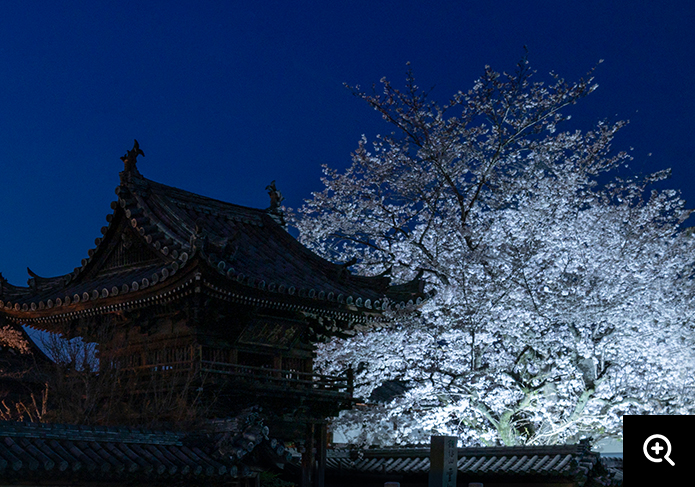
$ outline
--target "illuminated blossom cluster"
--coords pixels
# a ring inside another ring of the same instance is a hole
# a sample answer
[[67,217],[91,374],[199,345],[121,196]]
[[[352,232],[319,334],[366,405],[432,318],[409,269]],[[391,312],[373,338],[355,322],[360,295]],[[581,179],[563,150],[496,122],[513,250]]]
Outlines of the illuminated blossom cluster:
[[6,347],[22,354],[30,353],[29,343],[21,332],[9,325],[0,328],[0,347]]
[[[345,339],[336,339],[319,347],[316,367],[324,373],[338,373],[351,366],[356,372],[356,393],[366,404],[343,414],[333,426],[358,444],[410,444],[427,442],[430,434],[454,434],[467,445],[512,444],[545,444],[575,441],[583,437],[622,437],[622,414],[695,414],[695,362],[693,342],[693,237],[681,228],[689,214],[676,191],[651,189],[667,172],[621,178],[619,168],[630,163],[629,154],[612,152],[610,142],[624,123],[599,123],[589,131],[562,131],[569,117],[560,112],[596,89],[591,78],[571,84],[554,75],[550,84],[535,82],[525,60],[512,75],[487,69],[470,91],[457,93],[444,106],[431,101],[409,74],[403,91],[382,79],[383,92],[369,94],[354,90],[394,127],[391,135],[361,140],[349,168],[341,172],[326,167],[323,191],[315,194],[293,217],[302,242],[325,257],[344,262],[357,257],[356,271],[365,275],[389,274],[396,284],[421,275],[436,294],[413,313],[393,313],[392,324]],[[387,384],[399,383],[401,389],[387,397],[374,393]]]

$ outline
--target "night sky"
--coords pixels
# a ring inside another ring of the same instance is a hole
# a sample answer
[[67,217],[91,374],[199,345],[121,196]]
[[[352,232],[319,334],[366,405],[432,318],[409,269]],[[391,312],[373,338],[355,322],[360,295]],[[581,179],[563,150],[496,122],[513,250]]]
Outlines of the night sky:
[[120,158],[137,138],[146,156],[138,161],[139,171],[147,178],[233,203],[264,208],[270,203],[264,188],[274,179],[286,198],[284,204],[295,208],[320,187],[321,164],[345,168],[360,137],[390,131],[378,114],[350,93],[342,83],[369,87],[385,76],[400,85],[409,61],[420,86],[433,89],[431,97],[444,101],[457,90],[468,90],[487,64],[498,70],[512,71],[526,49],[537,79],[549,80],[551,70],[571,81],[585,74],[603,58],[595,73],[599,89],[571,111],[573,128],[590,128],[596,121],[630,119],[613,147],[633,151],[632,171],[639,173],[672,167],[674,176],[670,183],[695,207],[694,99],[695,1],[450,1],[250,2],[232,1],[62,2],[3,1],[0,16],[0,212],[0,271],[13,284],[26,285],[26,267],[45,277],[72,272],[100,235],[123,165]]

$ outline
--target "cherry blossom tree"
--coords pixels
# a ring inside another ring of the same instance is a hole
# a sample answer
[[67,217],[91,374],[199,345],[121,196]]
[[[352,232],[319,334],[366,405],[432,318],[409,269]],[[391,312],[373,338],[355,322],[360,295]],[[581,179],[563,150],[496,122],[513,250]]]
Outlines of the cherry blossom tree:
[[391,324],[319,346],[317,368],[329,374],[353,367],[356,373],[356,393],[366,404],[343,414],[333,425],[357,444],[407,444],[428,442],[431,434],[456,434],[466,445],[543,444],[575,441],[583,437],[622,437],[622,414],[695,414],[693,331],[693,237],[680,229],[689,214],[677,191],[652,189],[668,172],[620,178],[618,169],[630,162],[629,154],[611,150],[611,141],[624,123],[600,123],[586,131],[559,130],[571,117],[562,113],[596,88],[591,75],[572,84],[553,74],[549,84],[536,81],[525,59],[511,75],[487,68],[470,91],[457,93],[445,104],[438,104],[417,87],[410,71],[403,90],[382,79],[383,92],[352,91],[375,109],[393,128],[392,134],[379,136],[370,144],[363,136],[348,168],[342,172],[325,167],[324,188],[292,216],[303,243],[324,256],[339,261],[358,260],[353,270],[365,275],[389,274],[397,284],[421,275],[436,294],[415,310],[390,312]]

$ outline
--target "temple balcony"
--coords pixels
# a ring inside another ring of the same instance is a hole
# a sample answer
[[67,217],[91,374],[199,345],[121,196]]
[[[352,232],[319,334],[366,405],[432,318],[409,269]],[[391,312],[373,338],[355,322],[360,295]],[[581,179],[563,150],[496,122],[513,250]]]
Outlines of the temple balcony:
[[102,369],[109,366],[125,374],[133,373],[150,377],[161,375],[162,379],[170,381],[176,376],[182,377],[178,382],[190,384],[192,376],[196,382],[226,386],[237,393],[243,393],[278,398],[303,398],[313,401],[350,405],[353,399],[354,381],[351,369],[338,376],[325,375],[296,369],[311,368],[311,360],[272,356],[265,365],[243,363],[251,354],[238,353],[234,350],[216,350],[194,344],[153,350],[141,351],[137,353],[120,354],[112,359],[101,356]]

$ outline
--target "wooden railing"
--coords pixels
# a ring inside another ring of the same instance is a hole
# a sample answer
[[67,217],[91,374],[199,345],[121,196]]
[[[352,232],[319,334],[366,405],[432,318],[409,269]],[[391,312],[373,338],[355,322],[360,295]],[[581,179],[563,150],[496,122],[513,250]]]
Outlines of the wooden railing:
[[168,351],[155,354],[144,355],[136,361],[120,359],[119,364],[112,364],[121,370],[142,373],[154,373],[167,375],[183,373],[187,374],[199,372],[212,376],[219,375],[244,384],[251,389],[269,392],[275,392],[281,395],[285,392],[292,393],[307,393],[313,395],[342,399],[351,398],[353,393],[353,377],[351,371],[339,376],[333,376],[289,370],[252,366],[209,360],[204,360],[200,347],[190,347],[190,353],[173,354]]
[[351,397],[353,390],[352,374],[348,373],[341,376],[332,376],[287,370],[273,369],[201,360],[201,372],[226,375],[244,381],[252,382],[254,386],[272,389],[311,392],[320,394],[324,393],[341,395]]

